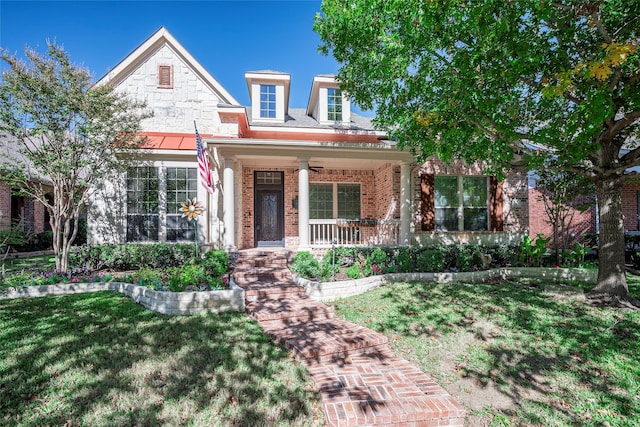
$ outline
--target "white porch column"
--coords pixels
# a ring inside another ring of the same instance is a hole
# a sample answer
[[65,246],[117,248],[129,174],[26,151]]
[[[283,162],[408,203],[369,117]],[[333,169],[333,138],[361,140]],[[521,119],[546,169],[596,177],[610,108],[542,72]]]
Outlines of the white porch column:
[[401,199],[400,208],[400,217],[401,221],[400,230],[400,239],[399,243],[402,245],[409,245],[410,241],[411,201],[411,188],[410,190],[411,173],[410,164],[404,161],[401,165],[401,182],[400,195]]
[[305,250],[309,248],[309,218],[310,214],[309,201],[309,180],[308,159],[300,159],[299,164],[298,185],[299,183],[298,194],[298,203],[299,245],[299,249]]
[[235,239],[235,206],[234,202],[235,198],[234,183],[234,159],[231,157],[225,157],[224,160],[223,183],[223,218],[225,230],[224,233],[224,248],[227,250],[236,250]]

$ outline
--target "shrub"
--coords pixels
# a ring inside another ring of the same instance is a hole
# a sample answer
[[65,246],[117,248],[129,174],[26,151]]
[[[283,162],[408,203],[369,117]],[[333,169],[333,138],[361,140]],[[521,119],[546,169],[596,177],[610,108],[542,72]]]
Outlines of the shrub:
[[111,269],[120,271],[147,267],[154,268],[163,268],[182,265],[188,260],[194,257],[195,249],[192,244],[153,243],[148,244],[129,243],[131,244],[111,244],[91,246],[85,245],[72,247],[69,260],[71,265],[75,267],[85,266],[94,270]]
[[427,248],[418,253],[416,257],[416,267],[418,271],[423,272],[439,272],[444,271],[445,266],[445,262],[444,251],[440,248]]
[[360,269],[357,263],[355,263],[345,269],[345,275],[350,278],[353,279],[358,279],[362,277],[360,270]]
[[229,260],[227,252],[223,250],[209,250],[205,255],[202,263],[209,274],[215,277],[219,277],[223,275],[228,271],[229,267]]
[[381,274],[386,267],[387,261],[387,255],[385,251],[378,247],[376,247],[366,258],[366,262],[363,273],[366,277],[372,274]]
[[161,271],[148,268],[143,268],[132,275],[130,279],[133,283],[137,285],[151,288],[157,290],[164,290],[163,278],[163,274]]
[[180,267],[173,267],[168,270],[168,289],[175,292],[181,292],[190,287],[196,287],[200,285],[209,285],[213,282],[215,282],[212,277],[208,275],[204,266],[194,260],[193,260]]
[[398,249],[396,256],[395,254],[395,259],[397,266],[397,270],[402,273],[406,273],[414,271],[414,264],[411,255],[410,248],[406,247]]
[[290,266],[290,270],[295,273],[305,278],[310,279],[318,279],[320,275],[320,267],[319,263],[310,252],[304,251],[297,253],[294,258]]

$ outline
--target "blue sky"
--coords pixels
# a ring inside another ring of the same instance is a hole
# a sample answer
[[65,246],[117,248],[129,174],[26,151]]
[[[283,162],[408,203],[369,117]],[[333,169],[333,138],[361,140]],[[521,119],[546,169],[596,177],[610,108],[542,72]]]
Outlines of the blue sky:
[[313,76],[317,74],[336,73],[339,67],[333,58],[320,55],[316,51],[321,39],[312,29],[314,16],[320,9],[321,1],[301,0],[277,1],[212,1],[168,1],[156,0],[134,1],[20,1],[0,0],[0,46],[14,53],[22,54],[25,44],[44,53],[48,39],[63,45],[74,63],[90,69],[95,79],[99,79],[159,28],[163,26],[243,105],[249,105],[248,91],[244,78],[244,71],[271,69],[291,73],[291,90],[290,107],[306,107]]

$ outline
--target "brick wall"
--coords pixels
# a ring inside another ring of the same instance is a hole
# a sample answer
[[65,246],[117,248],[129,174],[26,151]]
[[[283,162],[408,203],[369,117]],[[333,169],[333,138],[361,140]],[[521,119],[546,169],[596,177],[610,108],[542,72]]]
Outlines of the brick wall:
[[638,221],[639,223],[638,214],[638,192],[640,192],[640,182],[634,181],[632,182],[626,182],[623,187],[623,194],[622,198],[623,204],[623,215],[625,231],[638,231]]
[[[503,210],[504,232],[511,233],[526,233],[529,228],[529,215],[527,169],[523,168],[513,168],[506,176],[503,182]],[[420,214],[421,192],[421,184],[420,175],[425,174],[448,175],[484,175],[482,164],[476,163],[469,165],[462,161],[456,161],[448,165],[433,157],[413,170],[413,216],[412,220],[416,231],[420,231],[422,219]]]
[[[399,195],[400,177],[400,168],[388,166],[382,167],[375,171],[371,170],[356,170],[352,171],[336,169],[319,169],[318,172],[309,171],[309,183],[361,183],[361,217],[374,219],[385,218],[380,214],[389,212],[393,215],[390,219],[400,215],[397,207],[390,209],[386,207],[389,201],[397,199]],[[254,237],[254,171],[284,171],[284,233],[286,246],[296,246],[298,241],[298,210],[294,208],[292,202],[298,195],[298,170],[293,168],[265,168],[243,167],[242,172],[242,195],[241,248],[250,248],[255,246]]]
[[376,214],[374,218],[385,220],[392,220],[400,218],[400,205],[399,201],[401,176],[400,175],[400,166],[395,166],[391,164],[386,164],[376,170],[374,175],[375,179],[375,187],[378,201]]
[[[550,245],[554,246],[553,230],[552,226],[548,223],[548,216],[545,211],[544,203],[540,198],[540,191],[534,188],[529,190],[530,229],[529,234],[533,239],[538,233],[542,233],[546,237],[551,237]],[[575,243],[582,234],[589,233],[595,233],[596,229],[596,210],[595,205],[583,212],[573,209],[572,212],[574,216],[570,226],[569,232],[573,239],[566,243],[570,246]]]
[[10,229],[11,225],[11,191],[10,187],[4,185],[0,185],[0,231],[5,231]]

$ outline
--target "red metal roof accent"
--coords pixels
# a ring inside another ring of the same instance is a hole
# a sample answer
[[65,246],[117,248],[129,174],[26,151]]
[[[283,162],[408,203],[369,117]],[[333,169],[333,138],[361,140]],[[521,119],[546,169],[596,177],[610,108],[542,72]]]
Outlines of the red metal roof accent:
[[[146,136],[147,140],[141,146],[141,148],[146,149],[180,150],[196,150],[196,144],[195,133],[192,134],[188,133],[173,133],[151,132],[141,132],[140,135]],[[213,136],[208,134],[200,134],[202,139]]]

